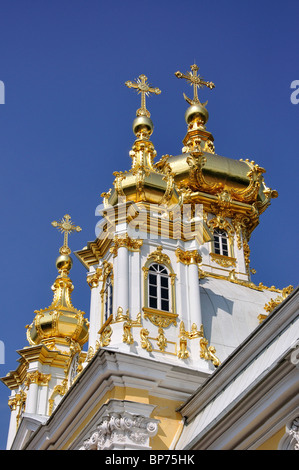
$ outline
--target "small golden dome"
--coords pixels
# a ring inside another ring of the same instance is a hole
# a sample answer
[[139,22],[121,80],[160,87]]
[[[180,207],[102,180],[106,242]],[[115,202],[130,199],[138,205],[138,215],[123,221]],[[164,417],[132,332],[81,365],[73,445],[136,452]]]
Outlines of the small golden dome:
[[56,260],[56,266],[59,273],[52,287],[54,294],[52,303],[48,308],[40,310],[34,312],[36,315],[33,321],[27,328],[27,339],[30,345],[45,344],[49,347],[54,347],[57,345],[70,346],[73,342],[77,343],[81,348],[88,338],[89,321],[84,318],[84,313],[73,306],[71,300],[71,294],[74,288],[73,284],[68,275],[73,263],[72,259],[69,255],[71,251],[67,243],[67,235],[73,231],[81,232],[81,227],[72,225],[70,216],[68,214],[59,222],[52,222],[53,226],[58,228],[64,235],[64,243],[60,250],[60,255]]
[[185,113],[185,120],[188,125],[193,119],[201,117],[203,120],[204,125],[208,121],[209,115],[209,114],[206,108],[200,103],[196,104],[194,104],[187,108],[186,112]]
[[136,136],[141,133],[145,132],[149,134],[150,136],[153,132],[154,126],[152,120],[148,117],[144,115],[145,116],[139,116],[134,119],[133,124],[133,131]]
[[[27,328],[27,340],[32,345],[36,345],[41,343],[50,344],[54,342],[58,344],[68,344],[75,342],[82,346],[88,340],[88,320],[84,317],[84,313],[73,306],[71,300],[71,293],[74,289],[71,279],[64,273],[57,277],[52,287],[54,294],[52,303],[48,308],[36,311],[35,312],[36,315],[32,323]],[[60,256],[57,263],[61,267],[65,268],[67,264],[71,264],[71,259],[62,261]]]

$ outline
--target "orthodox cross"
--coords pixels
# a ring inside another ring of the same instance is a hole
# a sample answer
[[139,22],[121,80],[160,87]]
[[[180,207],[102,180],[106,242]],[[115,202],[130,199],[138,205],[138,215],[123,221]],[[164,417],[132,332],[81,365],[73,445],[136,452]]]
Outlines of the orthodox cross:
[[150,117],[150,112],[146,109],[146,105],[145,96],[149,96],[150,93],[153,93],[157,95],[161,93],[161,90],[158,88],[154,88],[147,82],[147,78],[146,76],[142,74],[136,80],[136,82],[128,81],[125,82],[125,85],[130,88],[133,88],[137,90],[138,94],[141,94],[141,108],[138,109],[136,113],[137,116],[144,116]]
[[198,88],[203,88],[201,87],[206,86],[211,89],[215,87],[214,83],[212,82],[205,81],[201,76],[197,75],[199,68],[196,64],[192,65],[191,66],[191,72],[188,71],[186,74],[184,74],[178,71],[174,74],[178,78],[183,78],[189,81],[190,81],[190,85],[193,86],[193,94],[194,92],[193,100],[190,100],[184,93],[184,97],[189,104],[201,104],[198,98]]
[[68,235],[74,231],[79,232],[82,230],[81,227],[73,225],[70,215],[66,214],[62,219],[60,222],[54,221],[52,222],[52,226],[57,227],[63,234],[64,232],[64,241],[63,246],[59,249],[60,254],[64,255],[68,255],[72,252],[68,246]]

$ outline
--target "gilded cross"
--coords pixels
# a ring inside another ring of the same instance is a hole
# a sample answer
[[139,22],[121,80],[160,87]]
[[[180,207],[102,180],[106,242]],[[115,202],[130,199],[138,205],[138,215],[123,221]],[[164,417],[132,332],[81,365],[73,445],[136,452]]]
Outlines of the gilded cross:
[[81,227],[73,225],[70,215],[66,214],[62,219],[60,222],[54,221],[52,222],[52,226],[57,227],[63,234],[64,232],[64,241],[63,246],[59,249],[60,254],[65,255],[71,254],[71,250],[68,246],[68,235],[74,231],[79,232],[82,230]]
[[197,75],[199,68],[196,64],[192,65],[191,66],[191,72],[189,71],[185,74],[182,73],[178,71],[174,74],[178,78],[183,78],[189,81],[191,86],[193,86],[193,94],[194,92],[193,100],[190,100],[184,93],[184,97],[186,101],[190,104],[201,104],[198,98],[198,88],[203,88],[201,87],[206,86],[211,89],[215,87],[214,83],[212,82],[205,81],[201,76]]
[[150,117],[150,113],[149,112],[146,108],[146,101],[145,96],[149,96],[150,93],[155,93],[153,94],[159,95],[162,91],[158,88],[154,88],[147,82],[147,78],[146,76],[142,74],[136,80],[136,82],[128,81],[125,82],[125,85],[130,88],[133,88],[137,90],[138,94],[141,94],[141,108],[138,109],[136,113],[137,116],[144,116]]

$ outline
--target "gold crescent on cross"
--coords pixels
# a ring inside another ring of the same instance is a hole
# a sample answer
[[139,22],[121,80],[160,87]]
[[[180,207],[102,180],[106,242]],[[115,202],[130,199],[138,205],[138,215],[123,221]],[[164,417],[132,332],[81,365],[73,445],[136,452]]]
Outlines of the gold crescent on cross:
[[184,96],[186,100],[189,104],[201,104],[198,98],[198,88],[203,88],[201,87],[205,86],[211,89],[215,87],[215,85],[213,82],[205,81],[201,76],[197,75],[199,68],[196,64],[192,64],[190,68],[191,68],[191,72],[189,71],[184,74],[179,71],[176,72],[175,75],[178,78],[183,78],[190,82],[190,85],[193,86],[193,99],[191,100],[184,95]]

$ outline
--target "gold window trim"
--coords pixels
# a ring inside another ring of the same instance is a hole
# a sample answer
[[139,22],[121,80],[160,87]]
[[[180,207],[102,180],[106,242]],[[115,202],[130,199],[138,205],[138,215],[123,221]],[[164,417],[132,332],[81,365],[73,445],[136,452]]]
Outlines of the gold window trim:
[[[167,254],[162,253],[163,247],[159,245],[156,250],[149,255],[142,269],[144,273],[144,283],[143,281],[144,289],[144,300],[143,302],[144,306],[143,310],[150,310],[156,312],[160,312],[164,314],[172,314],[176,315],[176,304],[175,281],[176,275],[171,265],[170,259]],[[171,312],[154,309],[150,309],[148,302],[148,274],[150,265],[156,263],[162,265],[166,267],[168,271],[170,280],[170,298],[171,296],[170,306]]]

